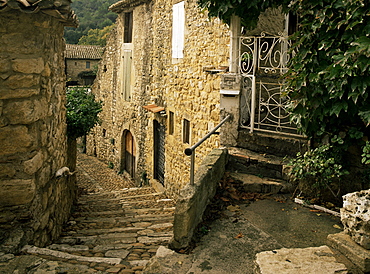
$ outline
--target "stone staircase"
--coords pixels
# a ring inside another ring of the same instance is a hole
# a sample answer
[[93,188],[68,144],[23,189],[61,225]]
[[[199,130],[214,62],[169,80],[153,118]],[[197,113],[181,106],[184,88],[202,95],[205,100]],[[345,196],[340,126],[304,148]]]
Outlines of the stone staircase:
[[264,153],[260,154],[247,149],[232,147],[234,148],[229,148],[229,152],[230,158],[226,169],[232,179],[241,184],[241,189],[246,192],[259,193],[288,193],[294,191],[293,187],[287,180],[286,168],[287,160],[283,157],[281,157]]
[[142,188],[130,188],[119,191],[103,192],[79,196],[78,202],[71,217],[58,241],[45,248],[30,246],[25,246],[22,252],[35,255],[44,259],[48,262],[38,266],[39,273],[49,273],[51,260],[59,267],[63,267],[69,271],[62,273],[74,273],[71,269],[76,269],[76,273],[140,273],[148,261],[156,252],[160,245],[167,245],[172,236],[174,201],[165,197],[162,193],[156,193],[154,189],[149,187]]

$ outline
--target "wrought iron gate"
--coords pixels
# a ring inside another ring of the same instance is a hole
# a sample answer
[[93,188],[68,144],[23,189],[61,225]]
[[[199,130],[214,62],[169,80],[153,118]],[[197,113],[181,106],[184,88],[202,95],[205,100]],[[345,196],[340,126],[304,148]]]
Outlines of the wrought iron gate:
[[284,86],[281,77],[287,70],[287,66],[290,56],[288,50],[290,44],[286,36],[268,36],[262,33],[260,36],[250,37],[240,37],[239,70],[242,75],[242,89],[240,101],[240,113],[241,117],[240,122],[241,127],[250,129],[251,132],[256,131],[263,131],[291,135],[299,135],[295,125],[291,123],[286,107],[289,99],[284,93]]

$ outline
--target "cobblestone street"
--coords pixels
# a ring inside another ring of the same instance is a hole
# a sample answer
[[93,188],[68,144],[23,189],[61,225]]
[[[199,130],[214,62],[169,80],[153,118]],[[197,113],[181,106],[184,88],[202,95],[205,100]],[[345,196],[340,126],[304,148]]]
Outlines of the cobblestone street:
[[82,154],[78,155],[77,177],[80,195],[71,217],[58,241],[45,248],[26,246],[23,250],[25,255],[15,257],[11,260],[0,263],[0,273],[136,273],[140,273],[146,263],[156,252],[160,245],[166,245],[172,236],[174,202],[161,193],[156,193],[154,189],[150,187],[135,188],[131,182],[118,175],[105,164],[90,156]]

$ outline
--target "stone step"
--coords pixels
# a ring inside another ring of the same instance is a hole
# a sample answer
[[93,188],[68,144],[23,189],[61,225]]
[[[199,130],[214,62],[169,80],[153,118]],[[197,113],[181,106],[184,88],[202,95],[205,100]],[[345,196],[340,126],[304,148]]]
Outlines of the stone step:
[[93,216],[111,216],[112,218],[116,216],[117,217],[121,216],[125,216],[125,210],[123,209],[119,210],[107,211],[99,211],[83,212],[79,211],[77,212],[73,212],[72,215],[74,217]]
[[262,178],[258,176],[250,174],[238,173],[230,173],[230,177],[235,181],[241,182],[241,185],[239,189],[241,189],[245,192],[258,193],[271,193],[275,194],[280,193],[288,193],[292,191],[292,185],[287,182],[283,180],[266,178]]
[[134,217],[115,217],[111,218],[103,217],[92,217],[88,216],[84,217],[80,217],[74,218],[72,222],[86,223],[107,224],[117,223],[118,226],[122,224],[136,222],[141,222],[146,221],[151,222],[155,221],[157,222],[166,221],[164,222],[172,221],[174,218],[172,212],[168,211],[168,214],[151,214],[137,215]]
[[56,258],[68,260],[75,260],[81,262],[100,263],[104,263],[112,265],[116,265],[121,263],[122,259],[120,258],[97,257],[92,257],[82,256],[70,254],[66,252],[59,251],[46,248],[41,248],[33,246],[27,245],[21,250],[24,252],[29,254],[38,255],[43,255]]
[[265,154],[261,154],[245,149],[231,147],[229,150],[230,159],[226,169],[231,172],[236,172],[248,174],[252,174],[257,176],[281,179],[286,179],[287,177],[285,173],[285,167],[287,160],[282,157],[271,155]]

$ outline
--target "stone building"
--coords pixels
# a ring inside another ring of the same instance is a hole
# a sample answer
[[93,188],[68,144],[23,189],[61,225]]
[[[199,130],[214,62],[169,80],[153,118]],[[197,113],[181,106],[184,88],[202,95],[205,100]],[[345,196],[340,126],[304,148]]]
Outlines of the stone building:
[[[127,173],[138,184],[144,184],[149,181],[154,185],[159,183],[166,189],[167,193],[175,197],[181,188],[189,182],[190,158],[184,154],[184,150],[197,142],[216,126],[226,114],[232,114],[233,119],[223,126],[221,137],[213,135],[196,150],[195,169],[211,150],[222,145],[237,145],[245,140],[247,135],[252,131],[249,125],[240,125],[239,121],[246,116],[249,121],[251,109],[241,111],[242,105],[250,105],[251,84],[243,79],[251,79],[256,76],[242,71],[241,58],[251,55],[250,60],[257,57],[249,53],[243,54],[249,47],[242,44],[240,21],[235,22],[232,29],[216,19],[209,19],[206,12],[200,10],[195,0],[175,1],[155,0],[151,1],[137,0],[123,0],[111,5],[110,10],[119,14],[115,28],[110,37],[105,50],[93,91],[104,104],[101,116],[102,124],[96,127],[88,138],[87,150],[89,154],[95,155],[119,172]],[[268,38],[260,32],[266,30],[274,37],[284,30],[287,19],[278,9],[266,13],[255,31],[244,34]],[[285,49],[285,45],[278,44],[279,50]],[[259,52],[259,49],[249,48],[254,52]],[[279,61],[281,66],[287,58]],[[266,45],[274,45],[268,41]]]
[[[109,9],[119,14],[115,28],[108,41],[93,90],[96,94],[98,100],[103,100],[104,104],[101,116],[102,124],[93,130],[93,135],[89,136],[87,148],[89,153],[97,156],[112,166],[119,172],[127,172],[138,184],[151,180],[164,185],[168,192],[174,194],[189,181],[190,158],[184,154],[184,150],[199,140],[220,121],[219,76],[216,72],[228,66],[228,46],[229,40],[228,27],[217,20],[209,20],[206,14],[200,12],[195,1],[183,1],[175,2],[162,0],[150,1],[130,1],[124,0],[112,5]],[[213,136],[197,150],[197,165],[209,151],[219,145],[218,137]]]
[[104,51],[104,47],[92,45],[79,45],[67,44],[65,54],[65,64],[67,81],[67,85],[80,85],[87,86],[92,85],[95,78],[98,65]]
[[70,0],[46,1],[6,1],[0,1],[0,163],[0,252],[15,252],[22,244],[29,243],[42,246],[59,236],[62,224],[68,219],[74,196],[74,181],[69,177],[56,178],[56,172],[67,164],[67,146],[66,131],[64,53],[65,47],[63,36],[65,26],[77,26],[77,20],[70,8]]

